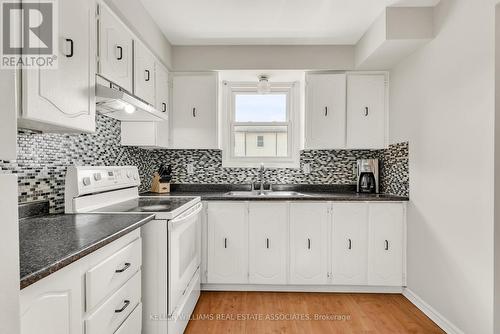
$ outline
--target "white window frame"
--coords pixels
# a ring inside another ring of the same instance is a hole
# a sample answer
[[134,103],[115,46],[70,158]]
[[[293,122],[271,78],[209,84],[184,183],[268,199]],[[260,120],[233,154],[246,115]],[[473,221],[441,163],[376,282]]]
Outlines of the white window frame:
[[240,93],[257,94],[257,83],[253,82],[225,82],[222,83],[223,92],[222,101],[222,111],[221,124],[222,134],[221,138],[222,142],[222,158],[223,167],[246,168],[257,168],[262,162],[266,167],[275,168],[300,168],[300,148],[300,82],[271,83],[271,93],[283,93],[287,95],[287,122],[261,123],[254,122],[250,123],[244,123],[240,122],[236,125],[250,125],[254,126],[271,124],[276,125],[288,125],[288,138],[287,147],[288,153],[286,157],[236,157],[234,154],[234,138],[233,131],[235,123],[234,117],[235,115],[235,95]]

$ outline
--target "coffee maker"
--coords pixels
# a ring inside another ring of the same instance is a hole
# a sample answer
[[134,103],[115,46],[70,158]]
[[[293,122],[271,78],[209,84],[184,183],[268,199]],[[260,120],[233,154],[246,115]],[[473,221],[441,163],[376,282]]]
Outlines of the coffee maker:
[[357,193],[379,193],[379,159],[362,159],[357,161]]

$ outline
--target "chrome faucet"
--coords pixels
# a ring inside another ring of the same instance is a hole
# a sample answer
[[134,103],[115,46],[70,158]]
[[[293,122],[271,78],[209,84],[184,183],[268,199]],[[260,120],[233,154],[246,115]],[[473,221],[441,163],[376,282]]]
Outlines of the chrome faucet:
[[260,166],[259,173],[260,183],[260,187],[259,191],[261,195],[264,191],[264,174],[265,170],[264,163],[261,163]]

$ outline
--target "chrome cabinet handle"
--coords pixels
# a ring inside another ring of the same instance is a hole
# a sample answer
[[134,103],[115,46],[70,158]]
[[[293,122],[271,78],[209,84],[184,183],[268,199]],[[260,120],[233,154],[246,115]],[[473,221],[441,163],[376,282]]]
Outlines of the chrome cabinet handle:
[[310,238],[307,239],[308,241],[307,247],[310,251],[311,247],[311,239]]
[[163,110],[162,111],[162,112],[166,112],[167,111],[167,107],[166,103],[162,103]]
[[192,116],[195,117],[196,117],[196,108],[193,108],[192,111]]
[[369,107],[365,107],[365,109],[364,116],[368,116],[369,114]]
[[145,70],[145,74],[148,76],[145,78],[146,83],[148,81],[150,81],[150,71],[149,70]]
[[386,251],[389,250],[389,241],[387,240],[385,240],[385,249]]
[[120,269],[115,270],[116,273],[122,273],[128,269],[131,265],[131,263],[125,263],[124,267]]
[[328,116],[328,108],[329,107],[325,106],[325,111],[324,116]]
[[67,58],[69,58],[73,57],[74,53],[74,41],[71,39],[67,38],[66,41],[70,43],[70,50],[69,54],[66,55]]
[[120,46],[118,46],[116,47],[119,52],[119,57],[118,55],[117,60],[122,60],[123,58],[123,48]]
[[224,248],[227,248],[227,238],[224,238]]
[[122,312],[130,305],[130,301],[128,300],[124,300],[124,305],[119,309],[115,309],[115,313],[120,313]]
[[270,243],[269,238],[266,238],[266,248],[269,249],[270,247]]
[[348,239],[348,249],[351,250],[352,248],[352,243],[351,239]]

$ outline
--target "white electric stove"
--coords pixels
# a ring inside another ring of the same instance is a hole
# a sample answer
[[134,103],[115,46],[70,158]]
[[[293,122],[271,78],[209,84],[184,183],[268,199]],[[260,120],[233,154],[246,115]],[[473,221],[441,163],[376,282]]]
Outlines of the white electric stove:
[[142,270],[143,334],[175,334],[183,332],[193,311],[200,294],[201,230],[201,216],[202,204],[199,197],[156,197],[140,196],[138,188],[140,183],[137,167],[132,166],[116,167],[77,167],[73,166],[68,168],[66,177],[65,200],[66,213],[122,213],[126,214],[141,213],[155,213],[155,219],[141,228],[143,266]]

